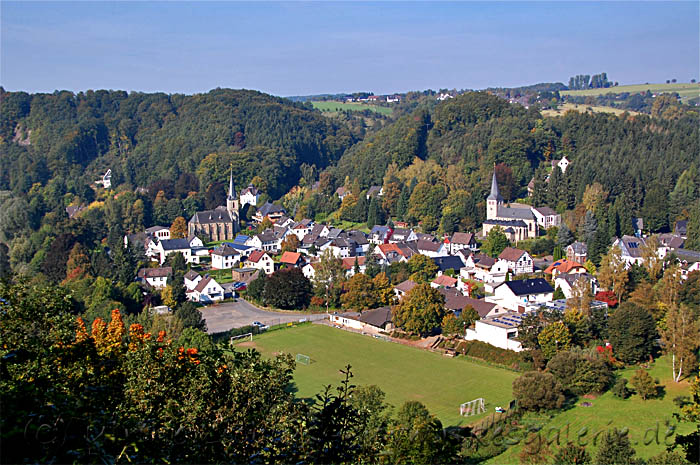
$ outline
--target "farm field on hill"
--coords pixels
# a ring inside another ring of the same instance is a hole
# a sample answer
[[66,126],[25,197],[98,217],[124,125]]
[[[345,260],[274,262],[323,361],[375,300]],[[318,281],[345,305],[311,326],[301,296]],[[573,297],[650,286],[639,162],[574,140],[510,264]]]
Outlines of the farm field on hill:
[[370,110],[383,115],[390,115],[394,112],[392,108],[362,103],[350,103],[334,101],[312,101],[313,107],[316,109],[323,111],[335,112],[348,110],[353,111],[359,111]]
[[549,109],[540,111],[545,116],[560,116],[570,110],[577,111],[584,113],[586,112],[595,113],[612,113],[616,115],[620,115],[626,112],[632,115],[638,115],[642,113],[634,111],[620,109],[607,106],[595,106],[579,104],[566,103],[559,106],[558,110]]
[[[518,374],[508,370],[479,364],[460,358],[451,359],[438,354],[345,331],[322,325],[313,324],[272,332],[255,337],[254,342],[238,344],[239,349],[253,346],[267,356],[280,352],[309,355],[313,362],[308,365],[298,364],[294,377],[298,390],[297,397],[312,397],[329,384],[337,386],[342,378],[339,370],[350,364],[354,375],[352,382],[356,385],[377,384],[386,394],[386,400],[397,409],[407,400],[416,400],[421,402],[447,426],[465,425],[493,413],[496,406],[507,406],[511,398],[512,383]],[[486,403],[486,414],[469,417],[460,417],[458,405],[482,396]]]
[[[624,400],[617,398],[609,391],[596,399],[580,399],[575,407],[559,414],[546,423],[540,432],[547,437],[555,437],[551,430],[560,431],[563,443],[567,426],[570,440],[576,440],[582,428],[587,428],[588,433],[582,440],[588,442],[587,449],[593,458],[597,449],[593,444],[593,439],[596,433],[616,427],[629,429],[629,437],[638,457],[647,458],[663,452],[666,447],[663,443],[668,428],[667,423],[678,426],[677,433],[686,434],[692,430],[692,425],[685,423],[678,424],[673,418],[673,414],[679,410],[673,402],[674,397],[689,395],[688,380],[676,383],[670,379],[671,370],[669,357],[662,357],[656,361],[648,371],[653,378],[658,379],[665,389],[664,398],[643,400],[635,394]],[[492,459],[487,463],[496,465],[518,463],[518,455],[522,446],[514,446],[502,454]],[[623,369],[622,376],[628,379],[634,375],[636,367]],[[656,427],[658,423],[659,444],[656,441]],[[587,407],[580,405],[589,401],[592,405]],[[645,433],[647,440],[652,442],[645,446]],[[669,440],[671,444],[675,435]]]
[[688,99],[700,96],[700,84],[696,83],[674,83],[664,84],[648,84],[626,85],[614,87],[567,91],[560,91],[560,95],[581,96],[593,96],[604,95],[608,93],[625,93],[623,92],[636,93],[645,92],[648,90],[654,93],[668,93],[677,92],[684,101]]

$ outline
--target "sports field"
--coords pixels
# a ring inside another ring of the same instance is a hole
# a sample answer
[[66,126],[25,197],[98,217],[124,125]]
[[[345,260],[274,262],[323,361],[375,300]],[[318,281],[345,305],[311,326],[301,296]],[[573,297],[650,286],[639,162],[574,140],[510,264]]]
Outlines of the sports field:
[[683,101],[700,96],[700,84],[696,83],[673,83],[667,84],[663,84],[648,84],[628,85],[606,88],[587,89],[583,90],[565,91],[560,91],[560,95],[583,96],[593,96],[604,95],[608,93],[637,93],[649,91],[655,94],[677,92]]
[[[677,425],[679,434],[685,434],[692,430],[692,425],[688,423],[678,424],[673,418],[673,413],[679,410],[672,401],[676,396],[689,395],[689,387],[687,379],[677,384],[670,379],[671,370],[669,357],[662,357],[655,362],[649,370],[650,375],[664,384],[665,394],[662,398],[643,401],[639,396],[634,395],[624,400],[615,397],[610,391],[595,399],[581,399],[576,406],[555,416],[540,432],[547,437],[556,439],[556,431],[560,432],[562,443],[568,429],[568,439],[576,441],[582,428],[587,428],[587,434],[582,437],[589,453],[593,456],[598,447],[593,444],[595,434],[610,428],[628,428],[630,440],[639,457],[648,458],[665,450],[664,440],[668,430],[667,421],[672,425]],[[515,446],[487,463],[494,464],[518,463],[518,456],[521,446]],[[637,368],[628,368],[622,371],[624,378],[631,378]],[[582,406],[582,402],[591,402],[591,406]],[[672,443],[675,433],[667,442]],[[658,426],[658,443],[657,440],[657,424]]]
[[309,365],[297,364],[294,379],[298,389],[297,397],[312,397],[329,384],[337,386],[341,378],[339,370],[348,364],[352,365],[353,383],[357,385],[377,385],[386,393],[388,402],[398,409],[406,400],[416,400],[421,402],[447,426],[468,424],[485,416],[460,417],[459,404],[481,397],[485,398],[487,415],[493,413],[496,406],[507,407],[511,398],[512,382],[518,375],[512,371],[474,363],[459,357],[452,359],[439,354],[344,331],[323,325],[312,324],[272,332],[255,337],[253,342],[240,343],[237,347],[254,347],[267,356],[282,352],[308,355],[312,361]]
[[391,115],[393,112],[393,108],[374,105],[358,102],[350,102],[352,103],[333,101],[312,101],[313,107],[318,110],[331,112],[346,111],[360,111],[369,110],[384,115]]

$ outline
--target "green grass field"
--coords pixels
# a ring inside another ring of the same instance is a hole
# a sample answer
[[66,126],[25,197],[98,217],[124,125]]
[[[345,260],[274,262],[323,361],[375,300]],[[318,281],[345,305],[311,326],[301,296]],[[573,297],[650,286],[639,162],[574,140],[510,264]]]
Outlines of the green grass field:
[[623,92],[636,93],[645,92],[648,90],[655,94],[677,92],[682,100],[693,98],[700,96],[700,84],[696,83],[673,83],[669,84],[648,84],[628,85],[606,88],[592,89],[569,91],[560,91],[560,95],[581,96],[593,96],[604,95],[608,93],[625,93]]
[[313,324],[272,332],[255,337],[253,342],[239,344],[239,348],[254,347],[268,356],[281,352],[309,355],[313,362],[309,365],[298,364],[294,378],[298,390],[297,397],[312,397],[329,384],[337,386],[341,379],[340,369],[350,363],[354,377],[352,381],[357,385],[377,385],[386,393],[388,402],[398,409],[406,400],[416,400],[421,402],[447,426],[466,425],[486,416],[459,417],[459,404],[481,397],[485,398],[487,414],[491,414],[496,406],[507,406],[511,398],[512,382],[518,375],[514,372],[471,362],[463,358],[448,358],[442,355],[345,331],[322,325]]
[[359,111],[370,110],[377,113],[388,116],[393,113],[393,108],[369,104],[357,102],[359,103],[352,102],[352,103],[333,101],[312,101],[313,107],[321,111],[331,112],[346,111],[348,110],[353,111]]
[[[629,428],[629,435],[639,457],[647,458],[666,450],[663,442],[667,429],[665,422],[669,421],[671,425],[677,425],[672,415],[679,410],[672,401],[676,396],[689,395],[688,382],[674,383],[670,378],[671,369],[669,357],[662,357],[653,364],[649,371],[652,377],[658,378],[665,388],[664,398],[644,401],[636,394],[625,400],[615,398],[610,391],[595,399],[581,399],[574,408],[562,412],[547,423],[541,433],[547,437],[555,437],[553,433],[549,436],[550,428],[561,432],[562,440],[568,424],[569,438],[576,440],[579,431],[585,427],[589,432],[583,440],[588,439],[587,451],[593,456],[597,448],[592,444],[595,433],[611,428]],[[518,463],[517,455],[522,447],[516,445],[487,463],[502,464]],[[692,425],[686,423],[678,425],[678,433],[684,434],[692,430]],[[628,379],[635,373],[635,368],[628,368],[622,371],[622,375]],[[659,427],[659,443],[655,441],[657,423]],[[588,407],[580,406],[585,401],[591,402],[592,406]],[[647,441],[652,440],[649,444],[645,445],[645,433]]]
[[638,112],[605,106],[597,106],[578,104],[566,103],[559,106],[557,110],[549,109],[540,111],[545,116],[560,116],[571,110],[582,112],[601,113],[612,113],[618,116],[626,112],[632,115],[637,115],[641,114]]

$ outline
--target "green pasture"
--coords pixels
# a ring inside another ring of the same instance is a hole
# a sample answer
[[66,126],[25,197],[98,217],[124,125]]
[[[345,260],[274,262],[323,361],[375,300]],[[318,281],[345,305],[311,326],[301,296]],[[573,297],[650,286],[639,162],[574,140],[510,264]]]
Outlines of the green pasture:
[[[518,373],[472,362],[462,358],[449,358],[439,354],[321,325],[311,324],[255,336],[253,342],[239,343],[239,348],[254,347],[267,356],[282,352],[308,355],[313,362],[308,365],[298,364],[294,377],[299,398],[311,398],[329,384],[337,386],[343,376],[338,372],[348,364],[352,366],[353,380],[354,385],[377,385],[385,392],[389,403],[398,409],[405,401],[412,400],[420,401],[447,426],[468,424],[493,413],[496,406],[507,406],[511,398],[512,384]],[[482,396],[486,403],[486,414],[469,417],[460,417],[458,405]]]
[[321,111],[331,112],[348,111],[360,111],[369,110],[380,114],[390,116],[393,112],[393,108],[388,107],[373,105],[360,102],[353,102],[323,101],[312,101],[313,107]]
[[613,93],[617,94],[626,92],[633,93],[637,93],[649,91],[656,94],[663,93],[671,93],[676,92],[684,100],[700,96],[700,84],[696,83],[674,83],[664,84],[648,84],[626,85],[614,87],[568,91],[560,91],[560,95],[581,96],[593,96],[604,95],[608,93]]
[[[547,422],[540,433],[547,438],[556,438],[557,430],[562,443],[566,442],[565,435],[568,429],[568,439],[576,441],[580,432],[586,427],[587,434],[580,441],[585,441],[588,452],[593,456],[598,447],[593,443],[596,433],[614,428],[628,428],[630,440],[639,457],[648,458],[665,450],[664,439],[670,426],[678,426],[677,432],[684,435],[693,429],[689,423],[677,423],[673,418],[673,413],[679,411],[673,401],[676,396],[689,395],[688,381],[676,383],[671,380],[670,357],[661,357],[650,367],[649,373],[663,384],[665,392],[663,398],[644,400],[635,394],[624,400],[616,398],[610,391],[595,399],[580,399],[573,408],[563,411]],[[488,462],[492,464],[517,464],[520,446],[515,446]],[[637,367],[624,369],[620,374],[629,380]],[[668,442],[672,443],[676,433],[672,433]],[[592,405],[587,407],[580,405],[589,401]],[[658,443],[656,440],[658,426]],[[552,447],[556,451],[556,445]]]

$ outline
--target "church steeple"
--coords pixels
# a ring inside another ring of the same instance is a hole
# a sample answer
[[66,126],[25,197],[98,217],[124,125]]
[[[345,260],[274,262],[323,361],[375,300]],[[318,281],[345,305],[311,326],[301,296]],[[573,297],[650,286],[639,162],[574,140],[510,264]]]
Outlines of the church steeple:
[[232,174],[232,166],[231,168],[228,195],[228,200],[232,200],[236,198],[236,196],[233,179]]
[[491,190],[490,194],[487,198],[487,219],[489,220],[498,218],[498,207],[503,204],[504,200],[499,191],[498,188],[495,169],[495,164],[494,169],[491,186]]
[[503,199],[499,192],[496,175],[495,168],[494,170],[492,179],[490,195],[487,198],[487,200],[494,200],[498,202],[503,202]]

